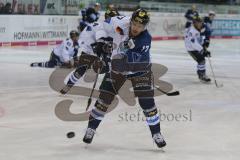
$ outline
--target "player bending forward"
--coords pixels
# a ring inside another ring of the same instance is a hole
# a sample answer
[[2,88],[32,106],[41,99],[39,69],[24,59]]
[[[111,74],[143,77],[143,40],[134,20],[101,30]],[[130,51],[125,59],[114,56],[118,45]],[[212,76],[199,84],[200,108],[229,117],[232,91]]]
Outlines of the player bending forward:
[[[150,53],[149,52],[151,45],[151,36],[146,28],[150,19],[146,10],[138,9],[133,13],[131,17],[119,16],[106,20],[103,24],[103,28],[97,31],[96,35],[99,42],[98,45],[101,46],[101,42],[105,37],[112,36],[113,38],[113,50],[111,58],[111,65],[110,72],[106,73],[100,87],[100,93],[99,98],[96,102],[94,108],[90,111],[90,115],[86,132],[83,141],[88,144],[91,143],[96,130],[103,119],[107,111],[109,106],[113,100],[115,95],[117,95],[119,90],[123,85],[127,79],[131,80],[135,95],[138,99],[140,105],[146,118],[147,123],[149,127],[154,141],[159,148],[164,147],[166,143],[160,131],[160,118],[153,98],[154,94],[153,83],[152,84],[153,75],[151,71]],[[99,54],[103,52],[99,46]]]
[[[81,33],[81,38],[79,39],[79,43],[81,46],[81,51],[82,49],[81,55],[79,59],[79,64],[74,72],[70,75],[66,85],[61,91],[60,89],[60,93],[65,94],[69,91],[80,78],[84,75],[87,70],[88,69],[92,67],[96,71],[94,72],[98,72],[96,69],[101,68],[100,74],[101,73],[105,73],[109,71],[109,67],[108,64],[110,61],[110,57],[112,49],[112,39],[111,37],[103,38],[100,46],[106,48],[103,50],[104,54],[99,52],[98,56],[95,50],[97,50],[98,49],[96,45],[96,33],[99,29],[101,25],[101,24],[100,24],[96,22],[93,23],[88,25]],[[119,13],[114,10],[107,10],[105,13],[105,20],[112,17],[119,15]],[[100,56],[102,60],[102,61],[99,60]]]
[[194,17],[193,21],[193,25],[189,28],[185,30],[185,46],[188,52],[193,58],[197,63],[197,73],[200,80],[200,81],[205,82],[210,82],[211,80],[206,74],[205,57],[210,57],[211,55],[211,53],[204,47],[204,37],[205,36],[201,35],[201,30],[204,29],[203,22],[201,18],[197,16],[198,17]]
[[61,44],[54,48],[51,54],[49,61],[45,62],[39,62],[31,63],[30,66],[33,67],[38,67],[53,68],[56,66],[66,67],[69,68],[74,67],[75,64],[74,63],[78,61],[77,58],[78,51],[79,47],[78,41],[79,37],[79,33],[78,32],[73,30],[73,31],[70,32],[70,38],[68,38],[61,43]]

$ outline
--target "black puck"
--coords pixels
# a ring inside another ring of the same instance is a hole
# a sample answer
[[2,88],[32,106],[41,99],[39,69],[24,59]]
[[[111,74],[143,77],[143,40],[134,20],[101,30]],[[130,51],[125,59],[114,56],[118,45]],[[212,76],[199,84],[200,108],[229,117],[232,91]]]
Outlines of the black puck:
[[75,133],[71,131],[72,132],[68,132],[67,134],[67,138],[73,138],[75,135]]

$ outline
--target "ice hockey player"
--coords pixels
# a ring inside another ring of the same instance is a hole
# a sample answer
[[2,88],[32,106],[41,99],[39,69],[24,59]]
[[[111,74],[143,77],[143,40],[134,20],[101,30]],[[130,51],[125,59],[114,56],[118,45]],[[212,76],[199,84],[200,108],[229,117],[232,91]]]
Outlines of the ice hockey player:
[[201,34],[201,30],[203,29],[204,25],[203,20],[198,16],[194,17],[193,18],[193,25],[191,25],[191,27],[186,30],[185,35],[185,46],[188,52],[193,58],[197,63],[197,73],[200,80],[200,81],[205,82],[210,82],[211,80],[212,79],[208,78],[206,74],[205,57],[210,57],[211,55],[211,53],[203,46],[204,44],[204,40],[202,35]]
[[205,16],[203,19],[204,23],[212,30],[212,23],[216,15],[214,11],[209,11],[208,16]]
[[147,26],[150,20],[148,12],[143,9],[139,9],[134,11],[131,17],[119,16],[106,20],[103,24],[103,28],[97,32],[98,50],[99,54],[103,53],[101,41],[110,35],[113,37],[113,50],[111,58],[111,72],[106,73],[100,87],[100,93],[99,97],[91,111],[87,128],[83,141],[88,144],[92,142],[95,132],[107,111],[109,106],[120,89],[127,79],[131,80],[135,95],[138,99],[140,105],[146,118],[146,120],[151,132],[152,138],[159,148],[164,147],[166,143],[160,131],[160,120],[156,105],[155,104],[154,99],[153,80],[152,82],[153,75],[151,71],[150,51],[151,45],[151,36],[147,30]]
[[209,26],[205,23],[204,22],[201,30],[200,33],[203,40],[203,46],[202,44],[203,48],[207,49],[208,48],[210,44],[210,40],[212,31],[210,27],[209,29]]
[[213,30],[212,25],[212,21],[214,20],[215,16],[215,12],[211,11],[209,11],[209,16],[204,17],[203,19],[204,23],[204,27],[203,28],[205,29],[202,29],[201,34],[202,35],[204,36],[204,42],[203,46],[204,48],[208,48],[210,44],[210,38],[212,34]]
[[[81,55],[79,59],[79,64],[75,71],[70,75],[66,85],[61,91],[60,89],[60,93],[65,94],[69,91],[80,78],[84,75],[87,70],[87,69],[94,68],[96,73],[97,71],[98,73],[97,68],[101,67],[100,75],[109,71],[108,63],[110,62],[110,58],[112,49],[112,39],[113,38],[109,37],[104,38],[104,41],[102,41],[102,46],[105,46],[104,54],[96,54],[96,38],[95,40],[96,35],[96,31],[100,28],[101,24],[95,22],[93,23],[88,25],[81,33],[81,38],[79,39],[79,43],[81,46],[81,51],[82,49]],[[114,10],[107,10],[105,13],[105,20],[112,17],[120,15]],[[102,61],[100,61],[99,57],[101,57]]]
[[101,7],[100,3],[95,3],[93,7],[90,7],[82,10],[81,12],[82,16],[82,20],[80,22],[79,27],[79,31],[82,32],[87,25],[97,21],[99,19],[100,15],[99,11]]
[[188,10],[187,11],[185,14],[185,19],[186,17],[187,21],[185,25],[185,28],[189,28],[191,26],[194,15],[195,17],[200,15],[198,14],[197,10],[196,5],[192,5],[192,8]]
[[38,67],[53,68],[56,66],[66,67],[69,68],[74,67],[74,63],[78,61],[77,58],[78,51],[79,47],[78,41],[79,37],[79,33],[77,31],[73,30],[70,33],[70,38],[68,38],[61,43],[61,44],[54,48],[51,54],[49,61],[45,62],[39,62],[31,63],[30,66],[33,67]]

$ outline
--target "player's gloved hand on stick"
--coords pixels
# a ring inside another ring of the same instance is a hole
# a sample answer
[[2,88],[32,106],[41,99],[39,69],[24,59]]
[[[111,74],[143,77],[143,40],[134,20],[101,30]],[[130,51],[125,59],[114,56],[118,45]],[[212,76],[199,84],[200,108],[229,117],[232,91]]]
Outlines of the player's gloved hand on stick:
[[208,48],[210,43],[209,40],[205,40],[203,46],[204,48]]
[[97,54],[98,57],[101,57],[102,55],[106,55],[111,53],[112,45],[112,41],[114,40],[110,37],[103,37],[99,39],[96,43],[92,44],[92,47],[95,54]]
[[209,51],[204,49],[204,50],[201,51],[201,53],[202,53],[204,57],[211,57],[211,52],[209,52]]
[[99,72],[100,73],[103,67],[106,66],[105,62],[99,59],[96,59],[93,63],[93,69],[97,74]]

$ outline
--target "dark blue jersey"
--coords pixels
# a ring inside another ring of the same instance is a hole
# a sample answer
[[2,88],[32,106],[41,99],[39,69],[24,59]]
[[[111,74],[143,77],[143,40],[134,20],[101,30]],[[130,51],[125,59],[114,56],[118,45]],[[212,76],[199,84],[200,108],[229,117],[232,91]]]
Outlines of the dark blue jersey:
[[212,22],[213,22],[210,18],[206,16],[206,17],[203,18],[204,23],[207,25],[211,32],[213,31],[212,28]]
[[204,22],[204,23],[208,24],[212,24],[212,20],[207,16],[203,18]]
[[198,12],[196,11],[191,10],[193,9],[189,9],[185,14],[185,18],[190,21],[192,21],[192,20],[195,15],[196,17],[199,16]]
[[208,25],[204,23],[203,26],[202,30],[201,31],[201,35],[204,36],[208,39],[210,39],[211,34],[211,30],[208,26]]
[[95,11],[95,9],[91,7],[84,9],[81,11],[82,16],[82,20],[88,22],[88,23],[92,23],[98,20],[100,16],[100,13]]
[[128,58],[128,62],[132,63],[132,62],[146,63],[150,63],[150,51],[149,53],[151,46],[151,41],[152,37],[151,36],[147,30],[146,30],[141,33],[141,34],[136,37],[132,38],[134,43],[135,47],[132,49],[127,50],[126,54]]
[[208,48],[210,44],[210,40],[211,34],[212,33],[210,28],[209,28],[207,24],[203,23],[203,27],[200,33],[203,38],[204,42],[203,43],[203,47]]

